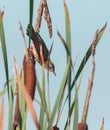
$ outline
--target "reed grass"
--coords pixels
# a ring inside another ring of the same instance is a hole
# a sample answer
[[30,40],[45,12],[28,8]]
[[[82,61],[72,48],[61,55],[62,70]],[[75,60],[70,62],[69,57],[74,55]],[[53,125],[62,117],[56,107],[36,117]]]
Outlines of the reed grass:
[[[13,129],[13,116],[15,117],[14,118],[18,118],[16,114],[15,115],[14,114],[14,101],[15,97],[14,94],[14,90],[17,83],[17,91],[16,95],[17,95],[19,100],[19,104],[20,105],[16,106],[19,111],[18,112],[19,118],[17,127],[14,127],[14,130],[26,130],[27,122],[26,123],[27,116],[27,112],[29,111],[33,120],[36,129],[41,130],[54,130],[61,129],[58,126],[59,121],[67,101],[68,101],[68,115],[69,116],[65,117],[64,130],[70,130],[72,125],[72,130],[83,130],[84,123],[86,123],[86,120],[89,113],[88,113],[90,98],[91,90],[92,90],[95,68],[95,59],[94,61],[95,50],[99,42],[103,35],[106,28],[107,24],[104,25],[101,30],[97,30],[94,37],[93,41],[87,51],[83,58],[73,79],[72,78],[72,68],[74,71],[74,65],[72,59],[72,52],[71,47],[72,49],[71,30],[71,24],[70,20],[69,11],[65,0],[64,0],[65,26],[65,36],[64,38],[59,30],[57,33],[59,38],[64,47],[66,52],[66,56],[65,60],[67,61],[67,66],[66,64],[65,72],[63,76],[60,84],[59,89],[56,95],[56,100],[54,101],[54,105],[52,111],[51,108],[50,104],[51,98],[47,95],[49,94],[49,90],[48,88],[48,93],[45,88],[46,87],[45,82],[46,78],[45,77],[45,65],[43,59],[42,45],[40,48],[40,54],[42,62],[42,82],[41,86],[40,83],[38,79],[39,74],[36,73],[36,92],[37,90],[40,98],[40,101],[36,100],[39,102],[39,113],[36,113],[35,108],[33,104],[32,99],[25,85],[24,80],[25,75],[24,77],[25,72],[22,72],[22,78],[20,75],[15,58],[13,58],[13,61],[16,74],[16,84],[13,82],[15,81],[14,74],[12,74],[11,81],[9,85],[9,80],[8,55],[7,53],[6,42],[3,23],[3,17],[4,11],[0,12],[0,39],[2,47],[3,59],[6,78],[7,84],[7,88],[3,89],[4,90],[0,92],[0,97],[2,97],[2,105],[0,105],[1,110],[0,108],[2,114],[0,114],[0,129],[2,130],[4,125],[3,118],[4,118],[3,114],[4,108],[4,100],[3,98],[4,94],[8,93],[8,98],[9,104],[8,108],[9,110],[8,121],[9,119],[8,126],[8,130],[12,130]],[[92,61],[93,66],[90,80],[88,84],[88,90],[85,103],[84,110],[81,123],[78,123],[79,104],[78,100],[79,92],[78,94],[81,84],[82,75],[81,74],[85,66],[91,55],[93,56],[93,63]],[[46,21],[49,34],[50,38],[52,37],[52,21],[49,10],[47,1],[45,0],[41,0],[39,5],[37,18],[36,20],[35,31],[39,33],[42,21],[43,13]],[[30,7],[29,8],[29,15],[30,33],[32,33],[33,14],[34,0],[30,0],[29,3]],[[20,23],[20,29],[25,45],[25,49],[27,49],[27,47],[25,37],[22,27]],[[31,40],[29,36],[28,50],[32,45]],[[74,89],[76,95],[72,98],[71,94]],[[102,121],[102,125],[100,130],[104,130],[104,121]],[[76,81],[80,78],[79,84],[77,86]],[[66,92],[66,87],[68,87],[68,92]],[[66,97],[65,98],[65,93],[67,93]],[[53,48],[51,47],[50,51]],[[28,35],[31,36],[31,34]],[[15,114],[16,110],[15,108]]]

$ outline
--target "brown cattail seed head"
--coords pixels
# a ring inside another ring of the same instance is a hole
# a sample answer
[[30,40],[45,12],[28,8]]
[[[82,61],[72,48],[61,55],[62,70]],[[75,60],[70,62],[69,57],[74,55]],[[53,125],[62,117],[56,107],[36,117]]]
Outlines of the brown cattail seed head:
[[26,54],[24,57],[23,65],[24,77],[24,83],[27,89],[27,90],[29,93],[33,101],[35,92],[36,80],[36,76],[35,65],[33,57],[33,56],[30,52],[30,55],[28,55],[28,50]]
[[53,125],[52,130],[58,130],[60,129],[56,126],[54,126]]
[[88,130],[88,125],[84,123],[79,123],[78,126],[78,130]]

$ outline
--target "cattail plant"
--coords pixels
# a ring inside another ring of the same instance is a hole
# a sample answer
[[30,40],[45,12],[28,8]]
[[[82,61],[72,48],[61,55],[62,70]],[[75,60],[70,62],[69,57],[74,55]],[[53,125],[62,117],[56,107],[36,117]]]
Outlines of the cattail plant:
[[[53,33],[52,30],[52,21],[49,10],[47,0],[41,0],[39,4],[36,21],[35,28],[33,28],[33,13],[34,1],[30,0],[29,23],[25,30],[29,39],[28,47],[26,41],[25,34],[22,27],[20,22],[20,29],[25,45],[25,51],[22,65],[20,74],[17,66],[17,62],[13,56],[14,69],[15,67],[16,80],[13,78],[14,76],[11,77],[11,80],[9,80],[9,73],[7,53],[4,29],[3,22],[4,11],[0,12],[0,40],[2,48],[4,64],[5,72],[7,83],[7,88],[0,92],[0,96],[3,97],[6,92],[8,92],[9,109],[8,126],[8,130],[26,130],[26,126],[27,112],[29,111],[33,120],[36,129],[41,130],[60,130],[59,123],[65,106],[68,101],[68,107],[67,116],[64,120],[66,121],[61,124],[64,126],[64,130],[70,129],[72,125],[72,130],[88,130],[89,128],[87,122],[87,118],[90,100],[93,84],[95,69],[95,51],[98,44],[106,28],[106,23],[101,30],[97,30],[94,39],[83,58],[79,67],[77,71],[74,71],[74,67],[72,55],[72,48],[71,25],[68,7],[65,0],[64,1],[65,25],[65,30],[66,38],[63,37],[60,31],[57,31],[58,37],[61,41],[64,47],[66,52],[66,56],[65,60],[67,64],[65,70],[58,92],[56,94],[56,99],[52,108],[50,103],[51,99],[49,96],[49,81],[48,84],[48,89],[46,89],[45,79],[45,69],[47,69],[49,74],[49,72],[53,72],[55,75],[55,66],[50,57],[52,50],[53,43],[48,50],[46,43],[47,43],[44,39],[40,34],[40,30],[42,23],[42,17],[44,16],[45,21],[47,24],[48,32],[51,39]],[[91,55],[92,55],[92,69],[91,76],[88,83],[87,95],[85,100],[84,109],[82,114],[82,118],[81,122],[78,122],[78,113],[79,109],[78,94],[81,84],[81,79],[80,75],[84,68]],[[3,117],[4,102],[2,98],[2,105],[0,105],[0,120],[0,129],[3,129],[3,121],[4,115]],[[42,67],[42,73],[40,74],[37,73],[35,65],[37,61]],[[40,112],[36,113],[33,103],[34,99],[36,101]],[[42,84],[40,85],[38,78],[42,74]],[[35,94],[36,90],[40,98],[39,100],[36,99]],[[101,130],[105,129],[104,128],[104,119],[102,122]],[[75,96],[71,97],[73,89],[75,92]],[[77,84],[79,76],[80,78],[79,84]],[[16,96],[16,101],[14,100]],[[49,80],[49,76],[48,74],[48,78]],[[15,84],[14,79],[16,82]],[[68,92],[67,89],[65,89],[68,88]]]

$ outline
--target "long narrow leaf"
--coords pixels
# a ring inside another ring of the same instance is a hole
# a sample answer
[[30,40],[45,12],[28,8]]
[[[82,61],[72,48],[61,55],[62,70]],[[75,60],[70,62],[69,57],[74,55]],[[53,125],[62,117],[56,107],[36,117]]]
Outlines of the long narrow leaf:
[[75,106],[74,117],[73,130],[78,130],[78,92],[76,88],[75,99]]
[[70,51],[66,42],[58,30],[57,33],[64,46],[68,56],[69,54],[70,56]]
[[[3,56],[4,62],[5,71],[7,83],[9,81],[9,77],[8,66],[7,51],[6,46],[5,36],[4,32],[3,21],[3,12],[0,12],[0,38],[2,49]],[[9,98],[9,84],[7,84],[8,96]]]
[[66,33],[66,40],[68,47],[70,51],[71,54],[71,34],[70,21],[68,8],[65,1],[64,0],[64,5],[65,15],[65,19]]
[[[64,2],[64,7],[65,15],[65,19],[66,33],[66,41],[70,54],[70,55],[67,55],[67,60],[68,62],[68,57],[71,57],[71,33],[70,21],[68,8],[65,1]],[[68,82],[68,93],[69,97],[68,100],[69,104],[69,108],[70,110],[71,102],[71,90],[70,92],[71,86],[71,63],[69,69]],[[68,114],[69,114],[69,113],[68,112]]]
[[[75,107],[75,103],[76,97],[75,97],[72,103],[71,107],[69,111],[70,111],[69,114],[70,114],[69,117],[70,122],[71,122],[72,114],[74,110]],[[78,94],[78,90],[79,91],[82,79],[82,74],[79,82],[79,83],[77,87],[77,90],[76,90]],[[63,130],[66,130],[68,126],[68,119],[67,117],[66,126],[65,124],[65,129]]]
[[29,30],[30,28],[29,41],[29,47],[30,49],[30,44],[31,40],[30,37],[32,33],[32,27],[33,15],[33,8],[34,0],[30,0],[30,6],[29,15],[30,13],[29,18],[29,26],[30,24],[29,28],[30,26]]
[[66,129],[66,130],[70,130],[70,127],[68,122]]
[[38,92],[38,93],[40,97],[41,100],[42,97],[42,92],[39,81],[38,80],[37,75],[36,78],[36,85]]
[[[41,127],[41,130],[42,130],[44,121],[44,112],[45,114],[44,109],[42,105],[40,108],[40,110],[39,123]],[[42,104],[43,102],[42,95],[42,91],[37,77],[36,75],[36,86],[40,97]]]
[[[73,88],[75,83],[83,69],[87,62],[91,54],[91,49],[92,51],[91,47],[92,49],[92,44],[91,44],[84,57],[77,72],[75,77],[73,81],[71,87],[71,91],[72,89]],[[100,40],[103,35],[104,31],[105,31],[106,27],[107,24],[105,24],[103,28],[99,31],[96,43],[97,46]]]
[[[89,58],[91,54],[91,52],[92,44],[91,44],[84,57],[79,67],[74,79],[73,79],[70,91],[72,91],[73,88],[78,78],[81,73]],[[97,46],[100,40],[103,35],[107,25],[106,23],[103,28],[98,32],[98,38],[97,36],[96,46]],[[67,99],[69,95],[68,95],[66,99],[67,101]]]
[[45,93],[45,74],[44,65],[42,65],[42,100],[43,102],[42,103],[44,108],[47,109],[47,106]]
[[[8,66],[8,62],[7,53],[6,44],[4,31],[3,20],[3,12],[0,12],[0,39],[2,47],[2,50],[4,62],[5,72],[6,76],[6,80],[8,83],[9,79],[9,74],[8,69],[9,71]],[[9,115],[11,110],[10,104],[11,100],[11,99],[9,95],[10,94],[9,91],[9,84],[7,84],[8,95],[9,105]],[[8,129],[10,129],[10,119],[8,122]]]
[[[42,91],[39,87],[39,89],[41,92],[41,99],[42,105],[40,109],[40,118],[39,123],[41,127],[42,130],[44,123],[44,114],[46,113],[43,111],[47,109],[46,99],[45,94],[45,76],[44,63],[42,66]],[[42,60],[43,60],[43,59],[42,58]],[[43,106],[43,107],[42,108],[42,106]]]
[[11,129],[9,130],[13,129],[12,126],[13,118],[13,114],[14,100],[14,74],[12,72],[12,78],[11,83],[9,89],[10,87],[9,95],[10,101],[9,106],[10,110],[9,108],[9,114],[8,119],[9,117],[8,121],[9,119],[8,125],[8,129]]
[[23,117],[22,130],[26,130],[26,122],[27,112],[26,110]]
[[57,33],[59,37],[65,48],[67,55],[70,56],[71,67],[72,66],[73,68],[72,57],[71,59],[70,52],[70,51],[66,42],[63,37],[59,31],[57,31]]
[[41,130],[43,130],[42,127],[43,129],[44,119],[44,113],[45,115],[44,110],[41,105],[40,112],[40,116],[39,123],[41,127]]
[[3,89],[5,90],[0,91],[0,96],[3,96],[7,91],[7,89]]
[[66,83],[69,72],[70,61],[69,59],[68,63],[64,76],[61,84],[59,92],[57,96],[56,101],[54,105],[51,117],[48,127],[48,130],[50,130],[51,127],[55,117],[59,104],[61,100],[63,89],[64,91],[65,83]]
[[[19,121],[19,126],[21,130],[23,125],[24,128],[23,124],[23,120],[26,113],[25,112],[26,107],[25,109],[26,106],[23,92],[21,88],[21,87],[18,86],[18,93],[19,97],[18,95],[19,99],[19,110],[20,114],[19,118],[20,116]],[[24,84],[24,72],[22,70],[22,81]]]

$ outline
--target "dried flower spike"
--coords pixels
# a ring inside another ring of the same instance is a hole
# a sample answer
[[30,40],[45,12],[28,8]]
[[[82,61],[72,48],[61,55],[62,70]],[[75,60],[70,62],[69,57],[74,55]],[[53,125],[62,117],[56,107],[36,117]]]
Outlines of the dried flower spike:
[[47,2],[46,0],[43,0],[43,4],[44,12],[44,16],[47,23],[49,34],[51,39],[52,35],[52,23],[49,11],[48,7]]
[[41,1],[39,5],[37,18],[36,19],[35,32],[39,32],[39,31],[41,24],[43,11],[43,4],[42,0]]
[[93,39],[92,46],[92,56],[94,56],[95,55],[96,45],[97,40],[98,36],[98,29],[95,34],[94,41]]

